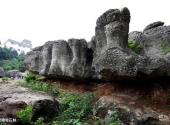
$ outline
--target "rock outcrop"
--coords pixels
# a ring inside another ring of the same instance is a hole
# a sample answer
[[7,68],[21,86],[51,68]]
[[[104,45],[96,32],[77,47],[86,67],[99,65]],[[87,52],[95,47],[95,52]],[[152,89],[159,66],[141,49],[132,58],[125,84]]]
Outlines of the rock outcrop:
[[[134,99],[131,99],[135,97],[130,97],[126,96],[130,99],[128,101],[124,102],[120,101],[121,99],[117,99],[116,97],[104,96],[97,101],[94,107],[94,115],[100,118],[103,125],[106,125],[110,123],[113,119],[113,118],[118,121],[122,125],[169,125],[170,121],[169,116],[155,111],[150,108],[140,105],[140,106],[135,103]],[[122,96],[118,97],[120,98]]]
[[[50,41],[46,43],[42,46],[36,48],[27,54],[26,62],[29,70],[33,71],[45,76],[56,78],[88,79],[93,79],[104,80],[109,81],[114,80],[146,78],[170,77],[170,26],[164,26],[164,23],[159,21],[151,24],[146,27],[143,32],[131,32],[128,37],[129,30],[130,14],[129,10],[126,7],[121,10],[115,9],[111,9],[102,14],[97,20],[96,25],[95,32],[95,36],[92,37],[91,41],[87,43],[85,39],[69,39],[68,41],[62,40],[54,41]],[[141,51],[140,49],[137,54],[133,49],[137,49],[136,45],[140,46]],[[130,48],[128,42],[128,38],[133,46],[133,48]]]
[[[0,83],[0,118],[17,118],[17,112],[18,112],[26,107],[26,106],[30,105],[34,108],[33,109],[32,121],[36,121],[39,117],[44,117],[45,121],[47,121],[51,119],[59,113],[59,102],[51,96],[46,93],[42,92],[34,92],[26,88],[20,86],[20,84],[13,80],[14,81],[8,81],[7,85],[5,82]],[[16,125],[20,125],[19,121],[17,119]]]

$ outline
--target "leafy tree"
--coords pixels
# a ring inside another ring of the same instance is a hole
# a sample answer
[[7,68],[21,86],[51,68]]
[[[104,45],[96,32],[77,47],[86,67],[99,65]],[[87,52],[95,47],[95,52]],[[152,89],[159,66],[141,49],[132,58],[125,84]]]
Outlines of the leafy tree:
[[25,64],[24,62],[25,58],[25,54],[24,52],[20,54],[18,54],[18,53],[15,49],[11,48],[4,47],[0,47],[0,66],[4,68],[6,70],[15,70],[13,69],[18,70],[23,72],[24,70],[25,72]]

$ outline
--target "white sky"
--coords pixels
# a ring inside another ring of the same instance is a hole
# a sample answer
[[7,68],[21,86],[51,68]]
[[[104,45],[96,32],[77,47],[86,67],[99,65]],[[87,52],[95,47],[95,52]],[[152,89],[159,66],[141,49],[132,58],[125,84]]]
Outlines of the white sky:
[[161,20],[165,22],[168,26],[170,23],[170,4],[169,0],[0,0],[0,40],[3,42],[9,38],[20,41],[24,39],[28,39],[32,41],[34,46],[42,45],[45,42],[49,40],[53,40],[73,38],[85,38],[88,42],[94,34],[96,19],[104,12],[109,9],[114,8],[121,8],[125,6],[129,8],[131,12],[131,16],[130,31],[138,30],[139,31],[143,29],[147,25],[152,22]]

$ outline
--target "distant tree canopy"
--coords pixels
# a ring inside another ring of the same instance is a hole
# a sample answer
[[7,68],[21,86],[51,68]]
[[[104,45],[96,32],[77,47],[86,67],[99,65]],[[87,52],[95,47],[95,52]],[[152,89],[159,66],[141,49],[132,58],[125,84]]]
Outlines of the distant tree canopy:
[[2,48],[4,47],[0,47],[0,60],[5,60],[15,58],[19,57],[18,56],[18,55],[17,51],[11,48],[5,48],[7,47]]
[[25,72],[25,65],[24,61],[25,57],[25,53],[18,54],[18,52],[14,49],[12,48],[0,47],[0,67],[3,67],[5,71],[6,70],[18,70],[23,72],[24,70]]

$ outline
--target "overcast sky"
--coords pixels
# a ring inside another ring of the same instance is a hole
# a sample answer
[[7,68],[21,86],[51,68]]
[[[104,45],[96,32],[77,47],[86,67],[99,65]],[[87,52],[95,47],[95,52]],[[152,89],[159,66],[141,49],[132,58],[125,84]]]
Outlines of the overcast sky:
[[3,42],[9,38],[20,41],[24,39],[28,39],[32,41],[34,46],[42,45],[45,42],[49,40],[53,40],[75,38],[85,38],[88,42],[94,34],[96,19],[104,12],[109,9],[114,8],[121,8],[125,6],[130,9],[131,13],[130,32],[135,30],[139,31],[143,29],[147,25],[152,22],[157,21],[164,21],[166,25],[170,25],[170,0],[0,0],[0,40]]

